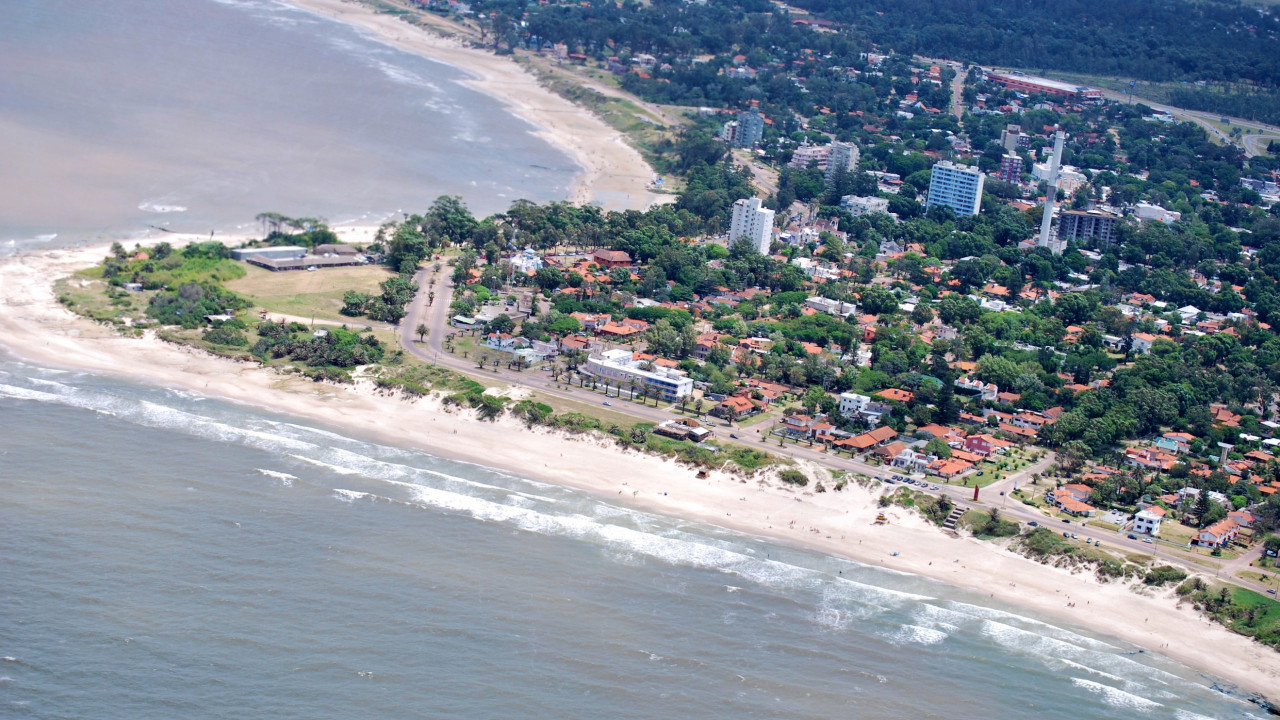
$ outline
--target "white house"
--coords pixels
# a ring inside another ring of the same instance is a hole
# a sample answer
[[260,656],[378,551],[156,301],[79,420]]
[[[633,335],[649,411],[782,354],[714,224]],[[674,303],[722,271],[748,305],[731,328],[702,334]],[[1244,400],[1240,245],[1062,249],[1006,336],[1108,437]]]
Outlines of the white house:
[[1135,515],[1133,529],[1135,533],[1144,534],[1154,536],[1159,535],[1160,525],[1165,515],[1165,509],[1159,506],[1152,505],[1141,511]]
[[852,417],[862,412],[873,400],[868,396],[850,392],[840,394],[839,410],[841,414],[847,417]]
[[844,317],[857,312],[857,308],[855,304],[818,296],[806,298],[805,306],[830,315]]
[[846,195],[841,198],[840,206],[851,215],[856,216],[877,213],[888,213],[888,199],[875,196],[864,196]]
[[1153,344],[1157,337],[1147,333],[1133,333],[1131,336],[1131,348],[1133,353],[1140,354],[1149,354]]
[[995,401],[999,393],[999,387],[994,383],[985,383],[977,379],[965,377],[961,377],[954,380],[954,385],[962,390],[974,393],[980,396],[982,400],[991,401]]

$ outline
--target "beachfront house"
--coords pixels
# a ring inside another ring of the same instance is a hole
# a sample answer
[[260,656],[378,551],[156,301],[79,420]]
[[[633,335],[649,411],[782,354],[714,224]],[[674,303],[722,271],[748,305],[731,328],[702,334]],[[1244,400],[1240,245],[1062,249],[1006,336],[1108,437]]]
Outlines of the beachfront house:
[[1239,526],[1233,519],[1227,518],[1202,529],[1195,539],[1196,544],[1208,547],[1224,547],[1239,535]]
[[1159,533],[1161,523],[1165,515],[1165,508],[1156,505],[1152,505],[1135,514],[1133,529],[1135,533],[1157,536]]

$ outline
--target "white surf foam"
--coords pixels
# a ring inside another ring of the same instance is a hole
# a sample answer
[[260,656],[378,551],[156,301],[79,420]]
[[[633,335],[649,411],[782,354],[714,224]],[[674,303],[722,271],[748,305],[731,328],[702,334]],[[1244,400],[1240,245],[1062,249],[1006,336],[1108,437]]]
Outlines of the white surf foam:
[[896,645],[912,644],[921,645],[932,645],[940,643],[948,638],[949,634],[940,630],[916,625],[902,625],[890,638],[890,642]]
[[255,468],[255,471],[262,475],[276,479],[286,486],[292,486],[293,482],[298,479],[296,476],[287,473],[261,468]]
[[186,212],[189,209],[185,206],[174,204],[167,204],[162,202],[150,201],[144,201],[136,207],[141,211],[159,214],[165,214]]
[[1080,678],[1072,677],[1071,679],[1073,684],[1099,696],[1108,704],[1120,708],[1148,711],[1163,706],[1159,703],[1111,686]]
[[317,459],[295,454],[291,454],[288,456],[302,462],[327,469],[339,475],[362,475],[361,471],[332,464]]
[[345,489],[338,488],[333,490],[334,497],[345,502],[351,503],[363,499],[376,499],[376,497],[369,493],[361,492]]
[[1064,658],[1056,657],[1053,660],[1064,665],[1078,670],[1082,670],[1118,682],[1130,682],[1120,676]]

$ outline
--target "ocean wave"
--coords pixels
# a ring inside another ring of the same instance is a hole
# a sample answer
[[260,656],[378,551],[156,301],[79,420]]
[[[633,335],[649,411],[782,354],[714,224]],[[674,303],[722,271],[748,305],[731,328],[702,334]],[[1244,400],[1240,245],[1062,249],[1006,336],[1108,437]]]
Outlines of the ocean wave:
[[376,58],[370,58],[372,67],[378,70],[387,78],[396,83],[425,89],[436,93],[440,92],[439,86],[410,70],[390,62]]
[[189,209],[185,206],[173,204],[167,204],[151,201],[144,201],[137,206],[138,209],[147,212],[159,214],[178,213],[185,212]]
[[949,634],[937,629],[908,624],[902,626],[890,637],[889,641],[896,645],[912,644],[921,645],[932,645],[940,643],[948,638]]
[[369,493],[338,488],[333,490],[334,497],[348,503],[364,499],[376,499],[376,496]]
[[314,458],[301,455],[293,454],[289,454],[289,457],[293,458],[302,462],[326,469],[340,475],[363,475],[362,471],[328,463]]
[[299,478],[288,473],[255,467],[255,471],[264,476],[273,478],[279,480],[284,486],[292,486],[293,482]]
[[1151,710],[1163,706],[1159,703],[1111,686],[1080,678],[1072,677],[1071,680],[1074,685],[1100,696],[1108,704],[1119,708],[1143,710]]

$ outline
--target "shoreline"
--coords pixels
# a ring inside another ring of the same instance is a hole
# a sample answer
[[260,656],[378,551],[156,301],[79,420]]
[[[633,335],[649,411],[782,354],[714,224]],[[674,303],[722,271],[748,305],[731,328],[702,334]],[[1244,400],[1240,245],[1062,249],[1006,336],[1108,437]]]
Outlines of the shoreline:
[[543,429],[529,430],[508,415],[494,424],[477,420],[471,412],[446,411],[437,399],[406,400],[377,393],[369,380],[350,387],[319,384],[161,341],[150,333],[143,339],[123,338],[113,329],[85,320],[58,304],[51,286],[55,280],[99,261],[108,253],[107,245],[36,252],[0,259],[0,343],[16,358],[42,365],[84,370],[187,391],[345,429],[393,445],[496,468],[575,489],[634,508],[723,527],[744,534],[870,565],[927,577],[1116,638],[1229,681],[1249,692],[1273,696],[1280,685],[1280,653],[1227,630],[1186,606],[1179,607],[1170,589],[1139,595],[1126,586],[1040,564],[975,538],[953,538],[903,508],[887,508],[892,524],[874,527],[877,492],[850,484],[843,492],[815,493],[759,483],[714,470],[706,480],[670,460],[618,449],[607,440],[571,437]]
[[468,75],[463,84],[499,101],[515,115],[535,126],[534,134],[571,157],[581,170],[572,184],[569,201],[578,206],[598,201],[606,210],[645,209],[653,205],[671,201],[673,197],[650,192],[648,185],[656,173],[636,150],[626,143],[623,136],[589,111],[539,85],[536,77],[512,60],[484,51],[464,46],[456,41],[433,34],[400,20],[397,16],[377,13],[361,3],[344,0],[284,0],[292,7],[367,31],[379,41],[403,51],[451,66]]

